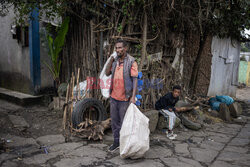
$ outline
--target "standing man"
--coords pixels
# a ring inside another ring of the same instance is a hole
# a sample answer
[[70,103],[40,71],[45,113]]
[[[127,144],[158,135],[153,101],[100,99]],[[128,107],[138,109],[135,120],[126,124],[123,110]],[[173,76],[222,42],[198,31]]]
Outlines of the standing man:
[[175,104],[178,102],[181,91],[181,87],[178,85],[177,85],[173,87],[173,91],[168,93],[162,97],[156,102],[155,107],[166,119],[168,118],[168,125],[167,137],[172,140],[176,138],[178,135],[173,133],[173,128],[175,123],[176,117],[175,112],[180,112],[190,110],[190,108],[184,107],[175,107]]
[[112,152],[118,149],[120,144],[119,143],[120,131],[126,111],[130,103],[135,103],[135,97],[137,85],[138,70],[138,66],[134,58],[127,53],[128,46],[126,42],[122,40],[118,40],[115,45],[115,49],[117,53],[117,58],[112,57],[106,68],[105,72],[107,76],[111,74],[112,75],[111,79],[110,100],[111,126],[114,138],[114,143],[110,146],[109,151]]

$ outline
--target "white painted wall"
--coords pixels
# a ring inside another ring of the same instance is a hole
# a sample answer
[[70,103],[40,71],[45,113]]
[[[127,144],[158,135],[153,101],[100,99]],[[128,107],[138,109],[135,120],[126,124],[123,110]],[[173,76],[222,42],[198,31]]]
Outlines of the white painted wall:
[[[30,62],[29,47],[24,47],[19,43],[18,43],[17,39],[13,39],[11,31],[11,26],[14,20],[14,12],[10,9],[8,14],[4,17],[0,16],[0,87],[4,87],[10,89],[15,90],[26,93],[33,94],[32,84],[30,78]],[[44,61],[51,65],[51,62],[46,50],[40,39],[40,51],[41,83],[41,89],[48,87],[53,87],[53,79],[48,68],[44,65]],[[41,25],[40,30],[44,28]]]
[[28,47],[24,47],[23,48],[21,44],[18,44],[17,40],[12,38],[11,27],[11,25],[14,20],[14,14],[10,9],[10,11],[6,16],[2,17],[0,15],[0,71],[7,72],[15,72],[23,74],[25,77],[30,78],[30,67],[29,63],[30,63],[29,53],[29,49]]

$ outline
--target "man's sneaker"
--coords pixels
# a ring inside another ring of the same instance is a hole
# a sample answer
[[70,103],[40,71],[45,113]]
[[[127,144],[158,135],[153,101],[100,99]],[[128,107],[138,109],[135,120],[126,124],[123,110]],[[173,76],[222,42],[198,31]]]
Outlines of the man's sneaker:
[[109,147],[108,151],[111,152],[113,152],[117,150],[118,148],[119,150],[119,144],[115,143],[114,143]]
[[168,138],[171,140],[174,140],[177,136],[177,134],[174,134],[173,131],[169,132],[167,131],[166,133]]

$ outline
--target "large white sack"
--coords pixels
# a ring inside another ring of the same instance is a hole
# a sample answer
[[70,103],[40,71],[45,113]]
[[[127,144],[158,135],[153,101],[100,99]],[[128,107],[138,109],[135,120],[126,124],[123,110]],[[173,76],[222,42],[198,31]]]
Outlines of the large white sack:
[[99,77],[99,78],[103,84],[100,85],[102,85],[101,87],[101,91],[102,95],[106,98],[109,98],[110,97],[110,93],[109,90],[110,92],[111,75],[107,76],[106,77],[105,71],[106,67],[112,56],[115,58],[116,58],[117,54],[116,52],[113,52],[111,56],[109,57],[104,66]]
[[135,104],[131,103],[128,108],[126,112],[122,126],[120,133],[120,156],[123,158],[128,158],[135,159],[143,157],[147,150],[149,150],[149,136],[150,132],[149,127],[149,119],[143,114],[140,111],[136,106]]

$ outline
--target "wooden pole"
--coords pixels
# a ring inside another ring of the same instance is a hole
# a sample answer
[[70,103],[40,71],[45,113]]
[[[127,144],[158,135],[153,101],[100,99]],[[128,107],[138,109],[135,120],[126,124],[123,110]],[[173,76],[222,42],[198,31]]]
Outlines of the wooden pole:
[[79,80],[80,72],[80,68],[78,68],[77,79],[77,100],[81,99],[80,98],[80,91]]
[[72,116],[73,108],[74,94],[74,90],[73,92],[74,88],[75,77],[72,72],[72,83],[71,92],[72,90],[71,95],[71,108],[70,113],[71,127],[72,125]]
[[69,94],[69,83],[67,86],[66,98],[65,103],[66,105],[64,109],[63,122],[63,128],[65,131],[66,127],[67,115],[68,104]]
[[139,71],[142,71],[142,68],[145,60],[146,54],[147,38],[147,15],[145,10],[146,10],[144,6],[144,18],[143,29],[142,44],[142,50],[141,61],[139,67]]

